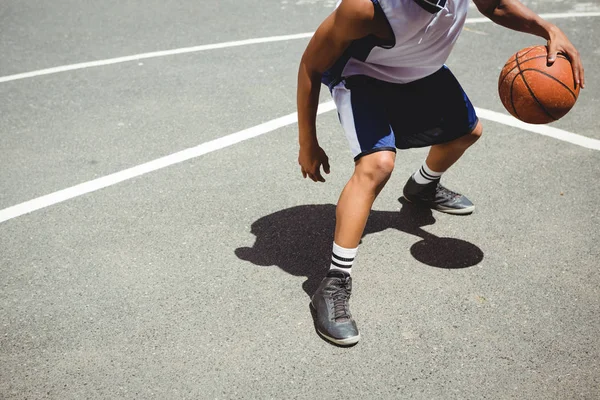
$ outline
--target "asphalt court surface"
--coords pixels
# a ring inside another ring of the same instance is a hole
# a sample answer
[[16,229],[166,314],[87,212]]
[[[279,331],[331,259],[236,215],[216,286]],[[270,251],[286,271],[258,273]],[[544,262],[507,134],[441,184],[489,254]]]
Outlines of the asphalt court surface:
[[[600,152],[486,120],[482,139],[443,177],[448,186],[469,195],[478,208],[470,217],[453,217],[408,206],[397,200],[407,176],[423,162],[425,149],[398,152],[396,172],[376,202],[355,264],[352,309],[362,334],[361,343],[348,349],[331,346],[315,334],[308,299],[328,266],[337,197],[352,171],[351,156],[334,111],[318,116],[319,141],[331,158],[332,171],[324,185],[302,180],[297,164],[297,128],[293,124],[220,150],[0,223],[0,399],[154,398],[313,398],[318,396],[355,398],[478,399],[595,399],[600,391],[600,301],[598,267]],[[0,83],[0,210],[252,127],[295,111],[296,71],[308,38],[161,57]],[[156,3],[59,1],[41,5],[31,1],[10,1],[0,7],[0,77],[68,64],[191,46],[313,31],[334,5],[332,1],[259,1],[204,3],[178,1]],[[518,49],[544,41],[486,23],[468,24],[448,63],[477,107],[505,113],[496,93],[496,79],[505,60]],[[572,112],[551,126],[600,140],[596,115],[600,105],[600,51],[595,40],[600,17],[562,17],[552,20],[567,33],[582,54],[588,82]],[[599,12],[600,2],[525,1],[537,13]],[[323,89],[322,102],[331,100]],[[481,17],[473,8],[470,18]]]

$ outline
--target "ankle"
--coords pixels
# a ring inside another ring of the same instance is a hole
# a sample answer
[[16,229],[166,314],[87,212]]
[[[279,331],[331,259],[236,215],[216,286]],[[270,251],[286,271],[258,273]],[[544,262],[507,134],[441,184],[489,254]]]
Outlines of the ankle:
[[352,267],[358,248],[345,248],[338,245],[334,242],[333,245],[331,262],[330,266],[329,273],[336,272],[341,272],[350,276]]
[[415,182],[421,185],[429,184],[430,183],[439,181],[444,171],[440,172],[435,171],[428,166],[425,161],[422,166],[412,175]]

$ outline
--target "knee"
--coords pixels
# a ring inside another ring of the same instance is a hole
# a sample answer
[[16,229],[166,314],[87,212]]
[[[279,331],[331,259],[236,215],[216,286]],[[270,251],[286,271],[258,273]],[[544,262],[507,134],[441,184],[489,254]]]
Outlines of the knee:
[[479,139],[482,136],[483,132],[483,127],[480,121],[479,121],[475,127],[470,133],[468,136],[469,136],[473,143]]
[[355,175],[362,181],[366,181],[371,182],[376,185],[387,182],[393,171],[395,163],[395,153],[388,151],[380,151],[363,157],[356,163]]
[[481,122],[478,122],[474,129],[469,133],[459,138],[452,142],[450,142],[451,146],[461,149],[466,150],[476,142],[481,136],[483,132],[483,128]]

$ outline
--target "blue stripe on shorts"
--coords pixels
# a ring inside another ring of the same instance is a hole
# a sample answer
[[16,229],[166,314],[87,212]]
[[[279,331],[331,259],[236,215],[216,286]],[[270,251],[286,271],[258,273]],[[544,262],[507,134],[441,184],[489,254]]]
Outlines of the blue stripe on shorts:
[[420,80],[406,84],[395,84],[381,81],[365,76],[355,76],[347,78],[332,90],[342,126],[348,139],[355,161],[365,155],[378,151],[424,147],[451,141],[471,132],[475,127],[478,121],[475,111],[468,97],[450,70],[445,66],[433,74]]

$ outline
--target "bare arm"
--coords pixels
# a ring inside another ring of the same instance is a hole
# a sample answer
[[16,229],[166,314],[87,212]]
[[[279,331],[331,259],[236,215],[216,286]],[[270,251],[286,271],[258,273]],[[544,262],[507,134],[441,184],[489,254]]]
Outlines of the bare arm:
[[558,52],[564,53],[570,59],[573,69],[573,74],[575,82],[583,88],[585,85],[584,70],[579,53],[563,32],[556,26],[543,19],[538,15],[517,0],[473,0],[480,12],[497,24],[518,31],[536,35],[542,37],[547,40],[548,50],[548,63],[551,65],[556,59]]
[[319,147],[316,130],[316,117],[322,76],[325,71],[333,65],[353,40],[364,37],[375,31],[376,19],[375,10],[371,0],[343,0],[339,7],[328,17],[321,24],[310,41],[302,57],[298,74],[297,101],[300,151],[298,160],[304,177],[308,176],[314,181],[325,181],[320,172],[321,164],[325,172],[329,174],[329,166],[327,157],[323,150]]

